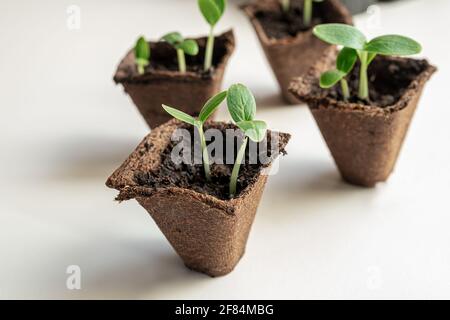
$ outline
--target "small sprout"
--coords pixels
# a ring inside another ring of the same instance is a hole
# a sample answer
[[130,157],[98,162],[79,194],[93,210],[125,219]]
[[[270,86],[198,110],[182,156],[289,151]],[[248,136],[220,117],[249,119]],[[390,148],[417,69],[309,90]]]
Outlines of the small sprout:
[[193,56],[197,55],[199,51],[198,45],[196,41],[189,39],[185,40],[179,32],[173,32],[165,35],[162,39],[167,42],[175,48],[177,52],[179,70],[182,74],[186,72],[186,65],[185,54]]
[[214,42],[214,28],[222,16],[225,10],[226,6],[226,0],[198,0],[198,4],[201,12],[207,22],[210,26],[210,31],[207,42],[205,54],[204,67],[205,72],[210,69],[212,65],[213,58]]
[[362,100],[369,100],[369,93],[368,68],[371,63],[378,54],[383,55],[406,56],[420,53],[422,49],[420,44],[414,40],[400,35],[387,35],[378,37],[368,41],[363,33],[353,26],[342,24],[323,24],[314,28],[313,33],[320,39],[328,43],[336,45],[340,45],[344,47],[343,52],[339,56],[341,65],[337,66],[337,70],[343,72],[338,75],[341,75],[345,72],[347,73],[341,77],[334,77],[330,74],[326,75],[322,75],[321,86],[326,87],[331,87],[346,76],[353,69],[353,65],[348,71],[355,54],[350,49],[355,51],[360,61],[360,73],[358,97]]
[[227,96],[227,90],[216,95],[207,101],[203,107],[197,119],[181,111],[171,107],[162,104],[162,106],[166,112],[167,112],[175,118],[181,121],[192,125],[197,128],[200,136],[204,169],[207,181],[211,181],[210,167],[210,163],[207,148],[206,141],[204,133],[203,126],[207,119],[212,115]]
[[288,12],[290,8],[290,0],[279,0],[281,1],[281,5],[282,9],[284,12]]
[[328,71],[322,74],[320,80],[320,86],[325,89],[330,88],[340,81],[341,85],[342,92],[345,102],[350,98],[350,93],[348,83],[346,77],[350,72],[353,68],[358,58],[356,50],[350,48],[344,47],[340,52],[337,59],[336,65],[336,69]]
[[239,149],[232,172],[230,183],[230,196],[233,197],[236,193],[238,179],[240,167],[244,158],[249,137],[253,141],[258,142],[262,141],[266,136],[267,126],[264,121],[253,120],[256,113],[256,104],[254,96],[248,88],[241,84],[234,84],[228,90],[227,103],[229,112],[236,125],[244,132],[245,136],[244,140]]
[[311,24],[313,12],[313,2],[323,2],[323,0],[304,0],[303,17],[303,22],[305,26],[310,26]]
[[145,71],[145,67],[149,65],[150,55],[150,47],[149,45],[143,36],[141,36],[137,41],[134,49],[135,57],[135,63],[137,67],[138,73],[142,75]]

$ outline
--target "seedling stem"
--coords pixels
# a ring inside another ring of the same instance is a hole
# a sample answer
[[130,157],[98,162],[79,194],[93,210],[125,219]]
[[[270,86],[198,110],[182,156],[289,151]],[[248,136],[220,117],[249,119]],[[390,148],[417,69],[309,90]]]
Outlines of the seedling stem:
[[214,28],[215,27],[211,26],[210,31],[207,42],[206,50],[205,54],[204,69],[206,71],[210,69],[212,65],[213,54],[215,38],[214,35]]
[[307,27],[308,26],[311,24],[312,14],[312,5],[313,0],[305,0],[304,3],[304,8],[303,12],[304,18],[303,16],[304,23]]
[[350,97],[350,93],[348,84],[347,80],[343,78],[340,82],[341,84],[342,93],[345,101],[347,101]]
[[179,66],[179,70],[181,73],[185,73],[186,71],[186,65],[185,54],[183,50],[181,49],[177,49],[178,62]]
[[211,181],[210,167],[209,156],[205,137],[202,124],[197,127],[198,129],[201,141],[202,154],[203,158],[203,163],[205,175],[207,181]]
[[369,96],[368,81],[368,52],[363,52],[359,53],[361,65],[360,69],[360,73],[359,94],[359,98],[364,100],[368,100]]
[[245,152],[248,140],[248,137],[245,137],[240,148],[238,152],[232,172],[230,183],[230,196],[233,197],[236,193],[237,187],[237,183],[240,167],[244,158],[245,154]]

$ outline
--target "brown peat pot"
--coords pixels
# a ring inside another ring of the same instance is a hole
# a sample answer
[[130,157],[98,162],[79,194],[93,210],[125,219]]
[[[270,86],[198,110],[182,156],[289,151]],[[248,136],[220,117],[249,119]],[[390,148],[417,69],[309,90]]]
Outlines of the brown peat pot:
[[[264,51],[279,84],[283,96],[288,103],[296,104],[298,102],[288,89],[293,78],[306,74],[315,61],[319,59],[330,46],[313,35],[311,27],[306,27],[302,24],[303,18],[303,0],[291,1],[292,8],[290,14],[283,14],[279,0],[256,0],[242,7],[250,19]],[[339,23],[352,24],[352,16],[344,5],[338,0],[329,0],[319,3],[314,3],[314,13],[312,26],[322,23]]]
[[[228,186],[232,165],[211,165],[213,180],[207,184],[203,174],[203,165],[175,165],[170,156],[174,146],[171,137],[174,131],[179,128],[195,130],[176,120],[171,120],[153,130],[140,144],[124,163],[108,179],[106,185],[119,191],[117,201],[136,199],[149,213],[188,268],[207,274],[213,277],[225,275],[232,271],[244,253],[248,236],[268,177],[264,172],[271,164],[265,165],[242,165],[238,185],[236,198],[229,199]],[[269,155],[272,162],[281,153],[285,154],[284,149],[291,135],[280,133],[276,150]],[[221,130],[234,129],[235,125],[209,121],[204,129],[212,128]]]
[[[301,100],[307,103],[329,148],[343,179],[352,184],[368,187],[374,187],[377,183],[386,181],[394,169],[399,154],[413,116],[426,83],[437,69],[425,60],[379,56],[373,61],[368,71],[371,103],[362,103],[358,98],[352,97],[349,102],[343,101],[339,86],[326,90],[319,88],[318,81],[321,73],[335,65],[336,50],[329,50],[322,60],[313,68],[307,76],[296,79],[291,85],[291,92]],[[358,92],[358,81],[359,65],[349,77],[349,83],[353,96]]]
[[214,50],[213,67],[207,72],[203,71],[203,66],[206,38],[195,39],[198,43],[200,51],[197,56],[186,56],[187,72],[183,74],[179,72],[176,51],[166,42],[150,42],[151,51],[150,64],[143,75],[138,74],[135,64],[134,49],[130,50],[120,63],[114,77],[115,84],[122,84],[125,91],[131,98],[149,126],[153,128],[169,120],[171,116],[162,109],[161,104],[173,106],[193,116],[198,115],[205,101],[216,94],[221,90],[222,82],[227,63],[235,48],[235,42],[233,32],[229,31],[216,37]]

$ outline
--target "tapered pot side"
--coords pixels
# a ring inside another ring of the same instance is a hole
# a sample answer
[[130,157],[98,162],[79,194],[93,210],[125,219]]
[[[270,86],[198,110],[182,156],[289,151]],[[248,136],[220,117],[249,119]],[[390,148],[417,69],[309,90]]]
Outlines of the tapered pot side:
[[[263,173],[263,166],[248,186],[240,192],[236,198],[224,200],[208,194],[198,192],[193,189],[174,186],[169,186],[162,188],[156,188],[140,185],[135,178],[136,172],[157,172],[161,164],[161,155],[168,146],[173,132],[182,125],[178,120],[171,120],[151,132],[122,165],[107,181],[107,186],[119,190],[118,201],[136,199],[149,213],[188,268],[207,274],[212,277],[225,275],[232,271],[244,253],[248,237],[268,176]],[[281,134],[280,147],[283,151],[290,137],[286,134]]]
[[[289,90],[290,82],[296,77],[303,76],[330,46],[313,35],[312,28],[299,33],[295,36],[291,36],[278,39],[269,36],[266,32],[258,16],[263,12],[272,12],[281,10],[278,0],[257,0],[243,6],[244,11],[250,19],[266,56],[277,80],[283,97],[288,103],[295,104],[299,102]],[[320,18],[323,23],[339,23],[352,24],[353,22],[351,15],[345,6],[341,4],[339,0],[328,0],[323,2],[314,4],[315,9]]]
[[[114,79],[117,84],[121,84],[146,121],[150,128],[154,128],[167,121],[172,117],[162,109],[161,104],[174,106],[191,115],[197,116],[206,101],[221,90],[222,82],[227,63],[235,48],[235,41],[233,32],[229,31],[215,38],[215,44],[213,66],[211,70],[206,72],[202,70],[206,42],[206,38],[196,38],[200,50],[198,56],[185,56],[188,69],[186,73],[180,73],[177,69],[177,58],[175,50],[167,43],[161,42],[150,42],[151,52],[150,64],[143,75],[139,75],[136,69],[134,51],[130,50],[118,66]],[[158,68],[152,68],[152,63],[158,63]]]
[[[335,62],[331,59],[318,64],[307,76],[296,79],[291,85],[291,91],[301,100],[307,102],[310,109],[326,142],[344,180],[355,185],[370,187],[387,180],[394,169],[400,151],[426,82],[437,69],[425,60],[419,60],[378,56],[369,69],[369,76],[376,81],[370,85],[376,86],[388,81],[401,85],[397,88],[389,90],[399,90],[399,96],[393,104],[385,106],[364,105],[357,103],[344,102],[329,95],[329,91],[319,88],[318,82],[321,72],[329,69]],[[406,73],[411,77],[405,78]]]

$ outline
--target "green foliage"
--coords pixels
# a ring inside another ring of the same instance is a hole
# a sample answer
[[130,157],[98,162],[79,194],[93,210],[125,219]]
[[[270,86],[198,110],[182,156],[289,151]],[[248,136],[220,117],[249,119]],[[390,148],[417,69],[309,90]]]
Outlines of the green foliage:
[[184,112],[174,108],[166,105],[162,105],[163,109],[172,116],[177,119],[188,124],[198,127],[198,122],[195,118]]
[[174,108],[166,105],[162,105],[163,109],[172,116],[177,119],[188,124],[195,126],[198,130],[200,136],[201,142],[203,161],[205,176],[208,181],[212,180],[211,179],[209,160],[205,136],[204,134],[203,127],[204,124],[207,120],[216,110],[219,106],[225,99],[227,95],[227,90],[216,95],[207,101],[203,107],[200,113],[198,120],[188,114],[184,112]]
[[205,175],[209,182],[211,179],[208,151],[203,130],[204,123],[217,109],[222,102],[227,98],[228,109],[232,118],[239,129],[243,131],[244,135],[244,139],[239,149],[231,175],[229,188],[231,198],[236,194],[237,183],[240,167],[244,158],[247,144],[249,139],[255,142],[261,142],[266,137],[267,131],[267,124],[263,121],[254,119],[256,112],[256,104],[254,96],[248,88],[241,84],[236,84],[231,86],[228,90],[220,93],[211,98],[206,102],[201,111],[198,120],[182,111],[163,105],[164,110],[177,119],[181,121],[194,126],[198,129],[200,136],[203,155],[203,160]]
[[237,122],[236,124],[252,141],[259,142],[263,140],[265,138],[267,129],[267,124],[263,121],[257,120],[253,120],[255,121],[245,121]]
[[256,111],[256,102],[254,97],[250,90],[242,84],[235,84],[230,87],[228,91],[229,93],[227,97],[228,109],[233,120],[237,123],[243,121],[250,121],[254,118]]
[[203,16],[210,26],[215,26],[218,22],[222,16],[225,10],[226,6],[226,1],[224,0],[198,0],[198,4],[201,12]]
[[193,56],[197,55],[199,51],[198,43],[194,40],[188,39],[184,39],[182,35],[178,32],[172,32],[163,36],[162,39],[173,46],[177,51],[179,71],[183,73],[186,72],[186,65],[185,54]]
[[323,24],[314,28],[313,33],[320,39],[330,44],[339,45],[344,47],[341,51],[337,60],[337,65],[336,70],[327,71],[321,76],[320,83],[321,87],[328,88],[333,86],[340,81],[343,87],[344,98],[348,98],[349,94],[344,87],[348,87],[345,78],[353,68],[358,56],[361,64],[360,71],[359,91],[358,95],[360,99],[369,100],[368,78],[367,71],[370,64],[378,54],[383,55],[405,56],[420,53],[422,49],[420,44],[410,38],[398,35],[386,35],[375,38],[368,42],[365,35],[353,26],[342,24]]
[[210,116],[210,115],[214,113],[219,106],[225,99],[227,96],[227,91],[223,91],[208,100],[202,109],[199,115],[199,119],[203,124]]
[[210,69],[212,65],[213,58],[214,44],[214,28],[223,15],[225,11],[227,5],[226,0],[198,0],[198,5],[201,12],[203,16],[207,22],[210,26],[210,30],[205,51],[204,70],[206,71]]
[[266,135],[267,130],[267,126],[264,121],[254,120],[254,117],[256,113],[256,104],[254,96],[248,88],[241,84],[235,84],[230,87],[228,91],[227,101],[229,113],[236,124],[245,134],[244,140],[239,150],[233,169],[230,182],[230,195],[233,196],[236,194],[237,183],[240,167],[245,155],[246,146],[249,138],[253,141],[258,142],[262,141]]
[[145,66],[149,65],[150,55],[150,47],[149,45],[143,36],[142,36],[140,37],[139,37],[135,45],[134,51],[135,57],[135,64],[137,65],[138,73],[142,75],[145,71]]

